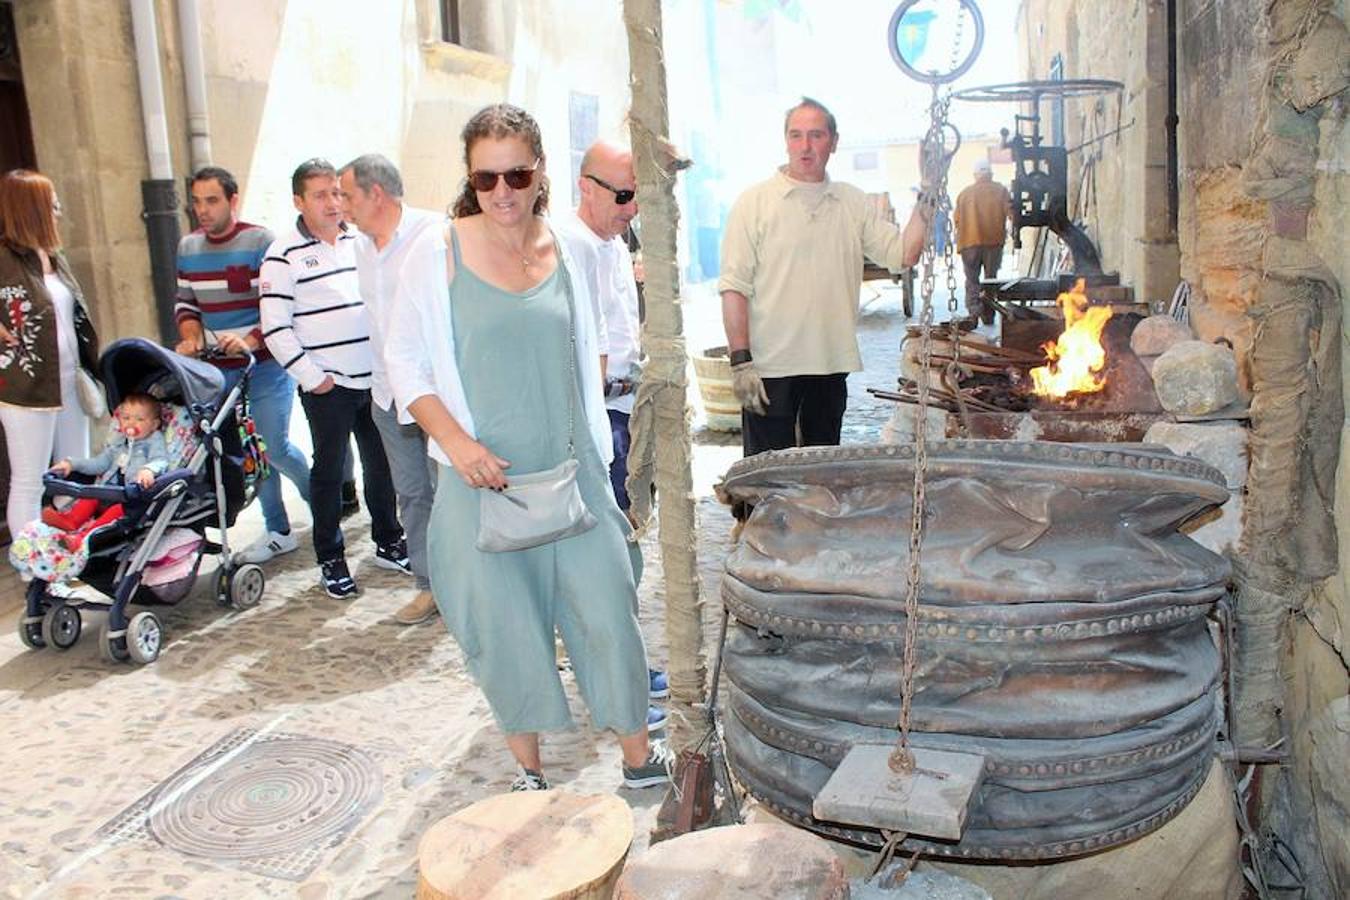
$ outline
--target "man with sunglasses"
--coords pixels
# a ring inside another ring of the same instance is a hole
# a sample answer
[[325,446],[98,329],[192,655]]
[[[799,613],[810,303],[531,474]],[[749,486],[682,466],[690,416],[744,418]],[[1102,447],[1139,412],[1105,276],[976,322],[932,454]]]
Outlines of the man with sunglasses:
[[[626,490],[627,460],[630,443],[629,422],[642,365],[638,293],[632,261],[624,236],[637,213],[636,178],[631,151],[601,140],[589,147],[582,159],[578,183],[580,200],[575,211],[557,215],[551,220],[557,232],[568,244],[598,306],[599,344],[614,453],[610,469],[611,484],[619,508],[627,512],[631,504]],[[669,695],[666,673],[649,669],[650,695],[655,700]]]
[[746,190],[732,207],[724,233],[719,290],[736,394],[742,405],[742,443],[745,456],[801,445],[838,445],[847,398],[846,375],[862,369],[856,333],[864,255],[896,272],[917,264],[931,216],[931,205],[920,203],[903,230],[883,219],[859,188],[830,180],[825,169],[839,142],[835,118],[820,102],[805,97],[786,113],[784,132],[788,161],[772,177]]

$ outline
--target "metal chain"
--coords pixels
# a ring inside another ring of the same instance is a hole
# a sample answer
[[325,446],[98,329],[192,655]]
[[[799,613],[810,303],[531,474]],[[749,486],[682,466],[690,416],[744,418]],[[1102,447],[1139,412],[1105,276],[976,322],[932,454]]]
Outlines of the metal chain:
[[[915,758],[909,747],[914,674],[916,666],[915,652],[918,629],[918,604],[921,582],[920,566],[926,502],[925,491],[927,463],[927,433],[932,351],[933,302],[937,258],[935,230],[930,227],[922,258],[919,377],[917,381],[917,415],[914,427],[914,462],[913,495],[905,605],[905,623],[898,744],[889,759],[889,767],[895,772],[912,772],[915,768]],[[939,97],[938,86],[934,84],[930,115],[930,125],[920,154],[925,166],[924,186],[939,186],[939,197],[921,196],[920,201],[940,208],[946,193],[946,176],[947,160],[943,150],[949,98]],[[950,242],[943,253],[950,260]]]

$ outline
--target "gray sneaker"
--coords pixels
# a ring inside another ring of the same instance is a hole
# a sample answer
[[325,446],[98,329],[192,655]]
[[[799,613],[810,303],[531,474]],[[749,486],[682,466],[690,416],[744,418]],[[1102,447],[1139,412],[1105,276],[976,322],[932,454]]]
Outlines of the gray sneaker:
[[622,764],[623,783],[626,788],[646,788],[668,783],[671,779],[671,774],[675,761],[675,755],[663,740],[651,740],[647,760],[639,767],[630,767],[626,764]]

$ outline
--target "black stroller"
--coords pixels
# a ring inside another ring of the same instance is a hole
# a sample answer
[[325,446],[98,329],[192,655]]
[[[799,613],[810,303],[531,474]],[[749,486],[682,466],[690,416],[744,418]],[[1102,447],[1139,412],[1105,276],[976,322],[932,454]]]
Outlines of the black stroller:
[[[175,605],[191,592],[204,554],[219,554],[219,572],[214,589],[219,604],[237,609],[252,607],[263,598],[265,573],[255,564],[232,565],[227,529],[252,499],[257,475],[266,473],[261,443],[252,435],[245,397],[254,362],[250,356],[239,382],[227,392],[223,373],[211,364],[182,356],[142,338],[115,341],[100,357],[99,369],[110,409],[130,393],[150,394],[169,410],[165,417],[172,468],[144,489],[133,483],[92,485],[48,475],[44,479],[49,497],[92,498],[102,503],[124,505],[121,517],[88,533],[88,557],[78,578],[112,601],[56,597],[47,581],[36,577],[28,584],[25,613],[19,624],[20,637],[29,648],[70,649],[82,631],[82,610],[107,610],[107,620],[97,637],[105,659],[145,664],[157,659],[163,644],[163,626],[155,613],[146,609],[128,617],[127,606]],[[157,549],[169,531],[193,539],[187,546],[189,555],[175,564],[173,580],[150,583],[144,575],[155,563]],[[219,543],[206,540],[207,527],[219,529]]]

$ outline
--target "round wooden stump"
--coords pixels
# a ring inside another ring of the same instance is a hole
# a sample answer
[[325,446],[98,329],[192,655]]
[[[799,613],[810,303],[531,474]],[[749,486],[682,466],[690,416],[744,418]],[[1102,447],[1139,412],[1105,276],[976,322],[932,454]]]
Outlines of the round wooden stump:
[[615,887],[614,900],[717,900],[721,898],[792,900],[841,900],[848,896],[848,883],[842,864],[825,840],[793,827],[771,823],[715,828],[694,832],[658,844],[628,866]]
[[419,878],[417,900],[514,900],[525,898],[608,898],[620,871],[633,836],[633,816],[627,804],[616,796],[581,795],[560,790],[511,793],[487,798],[435,823],[424,835],[418,847]]

